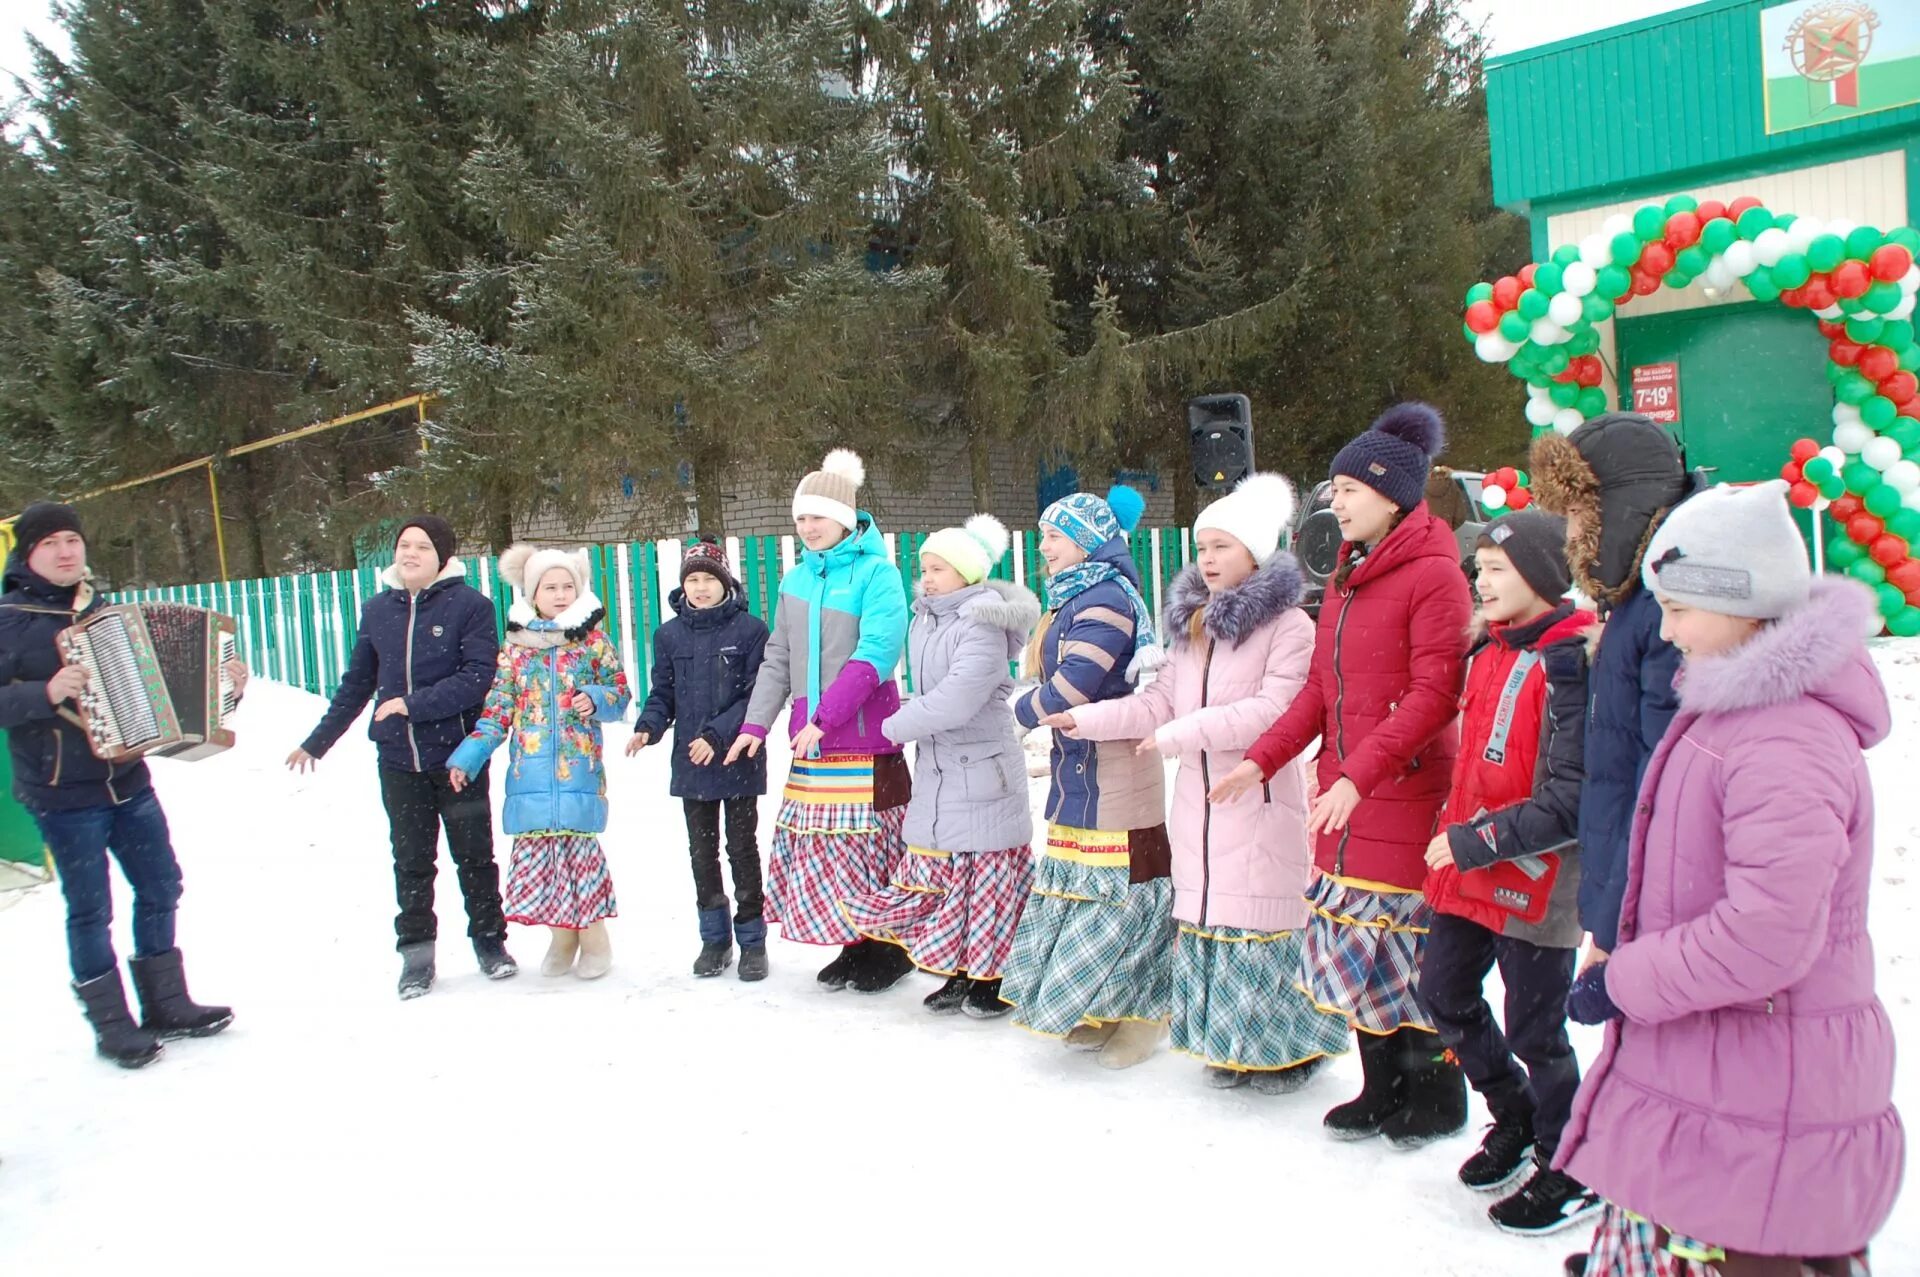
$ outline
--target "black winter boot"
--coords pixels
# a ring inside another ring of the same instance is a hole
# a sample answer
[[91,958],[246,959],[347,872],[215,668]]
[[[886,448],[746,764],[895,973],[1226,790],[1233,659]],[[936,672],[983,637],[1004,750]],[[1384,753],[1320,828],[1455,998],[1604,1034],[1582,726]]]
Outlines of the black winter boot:
[[1482,1192],[1492,1192],[1510,1185],[1526,1169],[1534,1144],[1534,1134],[1531,1114],[1523,1110],[1513,1113],[1495,1112],[1495,1122],[1487,1128],[1479,1150],[1462,1164],[1458,1173],[1460,1181],[1468,1188]]
[[403,1001],[423,996],[430,991],[435,979],[435,942],[427,941],[402,945],[399,950],[403,961],[403,968],[398,984],[398,994]]
[[480,970],[489,980],[501,980],[511,978],[519,973],[517,963],[505,949],[504,935],[474,936],[472,943]]
[[1251,1084],[1254,1090],[1265,1095],[1281,1095],[1295,1093],[1305,1088],[1325,1062],[1325,1057],[1315,1057],[1301,1063],[1277,1070],[1263,1070],[1252,1073]]
[[692,973],[695,977],[707,978],[719,976],[732,961],[733,951],[731,943],[727,941],[704,943],[693,964]]
[[1563,1266],[1565,1277],[1585,1277],[1590,1256],[1589,1252],[1583,1252],[1566,1257]]
[[176,947],[161,954],[130,959],[133,983],[142,1009],[141,1027],[163,1041],[187,1037],[206,1037],[219,1033],[231,1024],[234,1015],[228,1006],[201,1006],[193,1002],[188,992],[181,953]]
[[1403,1062],[1402,1031],[1386,1035],[1377,1035],[1355,1030],[1364,1079],[1362,1092],[1358,1097],[1329,1111],[1322,1121],[1329,1135],[1344,1142],[1370,1138],[1380,1133],[1383,1124],[1403,1106],[1406,1094],[1406,1080],[1402,1074]]
[[97,1054],[124,1068],[139,1068],[151,1063],[164,1049],[155,1035],[135,1024],[128,1009],[120,973],[116,967],[113,971],[73,987],[95,1032]]
[[892,944],[869,940],[861,948],[870,952],[856,954],[855,965],[848,978],[848,987],[857,993],[874,994],[888,990],[915,970],[914,964],[904,949]]
[[839,955],[817,973],[816,980],[829,990],[835,991],[846,988],[863,942],[842,947]]
[[739,980],[743,982],[758,982],[766,979],[769,972],[769,965],[766,944],[762,943],[746,943],[741,946],[737,974]]
[[968,994],[970,980],[964,975],[954,975],[922,1001],[929,1012],[938,1015],[958,1014]]
[[1002,1000],[1000,995],[1001,979],[995,978],[990,980],[973,980],[968,989],[966,999],[961,1008],[964,1014],[970,1018],[978,1020],[994,1019],[1006,1015],[1013,1009],[1012,1005]]
[[1406,1076],[1405,1101],[1398,1112],[1381,1124],[1381,1132],[1396,1149],[1413,1150],[1465,1130],[1468,1114],[1467,1087],[1464,1074],[1445,1049],[1437,1033],[1404,1027],[1400,1032],[1404,1054],[1402,1067]]

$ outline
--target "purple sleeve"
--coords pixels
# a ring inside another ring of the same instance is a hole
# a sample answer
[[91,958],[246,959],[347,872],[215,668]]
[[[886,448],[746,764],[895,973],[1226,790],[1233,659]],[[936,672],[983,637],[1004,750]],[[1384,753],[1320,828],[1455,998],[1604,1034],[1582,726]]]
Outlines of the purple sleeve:
[[873,666],[863,661],[850,660],[822,695],[812,721],[823,728],[836,728],[850,720],[879,686],[880,676]]
[[739,734],[763,741],[768,738],[768,728],[746,722],[740,729]]

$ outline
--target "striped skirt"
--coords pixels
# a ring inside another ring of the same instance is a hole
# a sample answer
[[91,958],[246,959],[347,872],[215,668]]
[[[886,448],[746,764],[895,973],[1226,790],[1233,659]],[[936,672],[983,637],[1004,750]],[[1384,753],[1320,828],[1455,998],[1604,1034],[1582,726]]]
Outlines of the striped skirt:
[[779,924],[786,940],[819,945],[850,945],[863,939],[843,914],[840,902],[884,890],[904,849],[901,832],[907,810],[904,804],[881,811],[874,808],[874,757],[850,755],[795,761],[784,791],[767,863],[764,920]]
[[1303,931],[1265,932],[1216,926],[1202,929],[1181,923],[1173,956],[1171,1048],[1216,1066],[1245,1070],[1280,1070],[1320,1057],[1344,1053],[1351,1043],[1344,1023],[1320,1012],[1297,987],[1305,939]]
[[1131,885],[1127,833],[1075,829],[1052,825],[1004,975],[1001,998],[1014,1005],[1013,1022],[1048,1036],[1062,1036],[1080,1023],[1123,1020],[1159,1020],[1169,1015],[1175,923],[1171,915],[1172,885],[1167,877]]
[[1312,910],[1305,933],[1302,976],[1297,986],[1321,1011],[1358,1030],[1384,1035],[1406,1026],[1429,1029],[1415,998],[1418,963],[1433,912],[1420,891],[1375,891],[1328,874],[1318,875],[1305,897]]
[[884,889],[843,901],[843,911],[849,924],[863,936],[901,945],[920,969],[943,976],[963,975],[983,981],[1001,977],[1034,875],[1030,846],[998,851],[950,853],[909,846]]
[[606,859],[596,835],[555,831],[516,835],[513,840],[510,869],[503,897],[505,919],[514,923],[581,930],[600,920],[617,915],[617,906]]

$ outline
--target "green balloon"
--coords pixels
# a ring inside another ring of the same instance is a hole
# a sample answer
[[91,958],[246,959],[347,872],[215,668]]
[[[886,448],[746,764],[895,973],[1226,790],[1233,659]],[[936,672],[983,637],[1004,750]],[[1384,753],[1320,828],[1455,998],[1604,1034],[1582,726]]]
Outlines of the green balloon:
[[1564,371],[1570,363],[1570,354],[1561,345],[1548,347],[1541,357],[1541,367],[1550,374],[1556,375]]
[[1738,232],[1733,222],[1723,219],[1717,219],[1706,224],[1701,234],[1700,245],[1710,254],[1720,254],[1738,237]]
[[1562,269],[1580,259],[1579,249],[1577,245],[1567,244],[1555,249],[1551,257],[1551,263],[1561,267]]
[[1862,316],[1868,309],[1862,297],[1839,298],[1836,305],[1850,318]]
[[1492,300],[1493,288],[1490,283],[1480,282],[1472,286],[1466,293],[1465,304],[1469,306],[1484,300]]
[[1603,322],[1614,314],[1615,304],[1611,295],[1604,295],[1597,290],[1582,299],[1583,317],[1588,323],[1595,324]]
[[1911,544],[1920,540],[1920,511],[1903,507],[1887,519],[1887,529]]
[[1828,560],[1837,567],[1843,569],[1865,556],[1866,551],[1843,532],[1839,532],[1830,538],[1826,547]]
[[1764,269],[1757,269],[1753,273],[1747,276],[1744,281],[1745,285],[1754,298],[1761,301],[1777,301],[1783,290],[1771,277],[1770,273]]
[[1599,387],[1587,387],[1581,389],[1575,404],[1584,416],[1589,418],[1600,415],[1608,409],[1604,390]]
[[1778,229],[1789,230],[1799,219],[1798,215],[1792,214],[1776,214],[1774,224]]
[[1530,333],[1531,325],[1529,321],[1517,312],[1507,312],[1500,320],[1498,330],[1504,338],[1516,342],[1525,340]]
[[1863,557],[1848,565],[1846,572],[1857,579],[1870,585],[1878,585],[1886,581],[1885,570],[1871,558]]
[[1771,269],[1771,279],[1775,286],[1781,289],[1797,288],[1806,284],[1811,276],[1811,268],[1807,257],[1801,254],[1789,253],[1781,258]]
[[1889,232],[1887,236],[1888,242],[1898,244],[1908,249],[1910,253],[1920,254],[1920,230],[1912,227],[1900,227]]
[[1681,212],[1691,212],[1697,210],[1699,203],[1697,199],[1689,195],[1677,195],[1668,199],[1665,204],[1664,210],[1668,216]]
[[1631,277],[1627,267],[1620,265],[1612,265],[1601,269],[1597,274],[1597,289],[1609,300],[1623,297],[1631,291]]
[[1643,246],[1640,238],[1630,232],[1624,232],[1614,236],[1610,243],[1610,250],[1612,261],[1616,266],[1627,267],[1637,261]]
[[1863,496],[1863,503],[1869,512],[1884,520],[1902,509],[1901,494],[1890,485],[1882,481],[1869,489]]
[[1546,316],[1549,306],[1548,298],[1536,288],[1529,288],[1522,293],[1517,304],[1518,313],[1530,321],[1536,320]]
[[1569,353],[1577,357],[1597,353],[1601,344],[1600,334],[1589,326],[1575,332],[1566,344]]
[[1653,241],[1663,238],[1667,216],[1662,207],[1654,205],[1645,205],[1634,213],[1632,220],[1633,233],[1642,241]]
[[1901,287],[1895,282],[1879,281],[1869,286],[1862,299],[1866,309],[1883,315],[1899,305],[1902,295]]
[[1914,343],[1915,331],[1912,320],[1886,320],[1878,342],[1899,354]]
[[1841,377],[1836,386],[1837,397],[1844,403],[1858,405],[1863,404],[1868,398],[1877,397],[1877,389],[1874,383],[1856,370],[1848,369]]
[[1915,371],[1920,368],[1920,344],[1911,345],[1899,352],[1897,360],[1898,366],[1902,371]]
[[1920,608],[1910,606],[1887,620],[1887,628],[1894,636],[1906,638],[1920,635]]
[[[1665,287],[1676,290],[1683,290],[1693,283],[1694,277],[1676,269],[1667,273],[1663,278],[1662,282]],[[1777,290],[1774,295],[1778,295]]]
[[1822,234],[1811,241],[1806,253],[1807,260],[1814,271],[1827,272],[1837,267],[1846,256],[1845,243],[1840,237],[1829,234]]
[[1846,255],[1864,262],[1886,241],[1883,233],[1877,228],[1870,226],[1860,226],[1851,231],[1845,239]]
[[1907,607],[1905,595],[1898,587],[1888,583],[1882,583],[1874,588],[1880,612],[1883,617],[1890,620]]
[[1525,487],[1529,487],[1531,482],[1530,477],[1526,471],[1517,469],[1516,474],[1519,486]]
[[1549,262],[1538,267],[1535,274],[1534,287],[1550,299],[1562,290],[1564,285],[1564,269],[1559,265]]
[[1867,493],[1876,487],[1883,485],[1878,471],[1855,455],[1849,458],[1842,468],[1841,475],[1847,491],[1864,498]]
[[1901,447],[1903,454],[1911,458],[1920,445],[1920,422],[1908,417],[1901,417],[1890,427],[1884,433]]
[[1552,384],[1549,392],[1551,400],[1557,408],[1570,408],[1576,405],[1581,387],[1571,383],[1557,383]]
[[1897,417],[1897,410],[1894,404],[1877,392],[1859,405],[1862,420],[1876,431],[1885,430]]
[[1769,210],[1758,206],[1748,209],[1741,214],[1737,222],[1737,229],[1740,236],[1750,241],[1766,230],[1774,227],[1774,218]]
[[1841,475],[1835,474],[1827,480],[1816,485],[1822,497],[1831,502],[1839,499],[1846,494],[1846,487]]
[[1846,366],[1835,363],[1829,360],[1825,368],[1827,378],[1836,388],[1840,382],[1854,370]]
[[1834,466],[1828,458],[1816,455],[1805,462],[1803,468],[1803,475],[1808,482],[1818,485],[1836,473]]
[[1675,269],[1684,270],[1687,274],[1696,277],[1705,272],[1710,264],[1711,257],[1707,251],[1697,244],[1687,247],[1676,254]]
[[1846,322],[1846,331],[1849,339],[1861,344],[1876,343],[1884,329],[1884,321],[1877,319],[1865,319],[1855,318]]

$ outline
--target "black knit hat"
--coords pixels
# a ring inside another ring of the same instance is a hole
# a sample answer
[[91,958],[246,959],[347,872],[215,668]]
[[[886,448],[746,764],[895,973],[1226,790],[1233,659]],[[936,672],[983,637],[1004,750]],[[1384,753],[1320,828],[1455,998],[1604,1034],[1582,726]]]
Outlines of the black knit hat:
[[1330,468],[1330,477],[1351,477],[1381,493],[1403,511],[1411,510],[1422,501],[1432,462],[1444,446],[1444,423],[1439,413],[1426,403],[1408,402],[1390,407],[1377,418],[1369,429],[1340,450]]
[[395,534],[396,545],[400,535],[410,528],[418,529],[425,534],[433,545],[442,568],[454,557],[457,550],[457,537],[451,524],[442,517],[427,513],[422,513],[405,519]]
[[698,540],[684,548],[680,568],[680,579],[683,586],[688,575],[698,571],[717,577],[731,591],[739,590],[739,584],[732,571],[723,546],[713,537],[703,536]]
[[16,541],[23,554],[30,554],[40,541],[59,532],[70,531],[85,537],[78,513],[72,506],[53,502],[37,502],[28,506],[14,521],[13,528]]
[[1493,548],[1505,553],[1528,587],[1545,602],[1555,603],[1565,597],[1571,587],[1571,576],[1566,555],[1566,524],[1563,519],[1535,508],[1504,515],[1488,524],[1477,539],[1476,548]]

